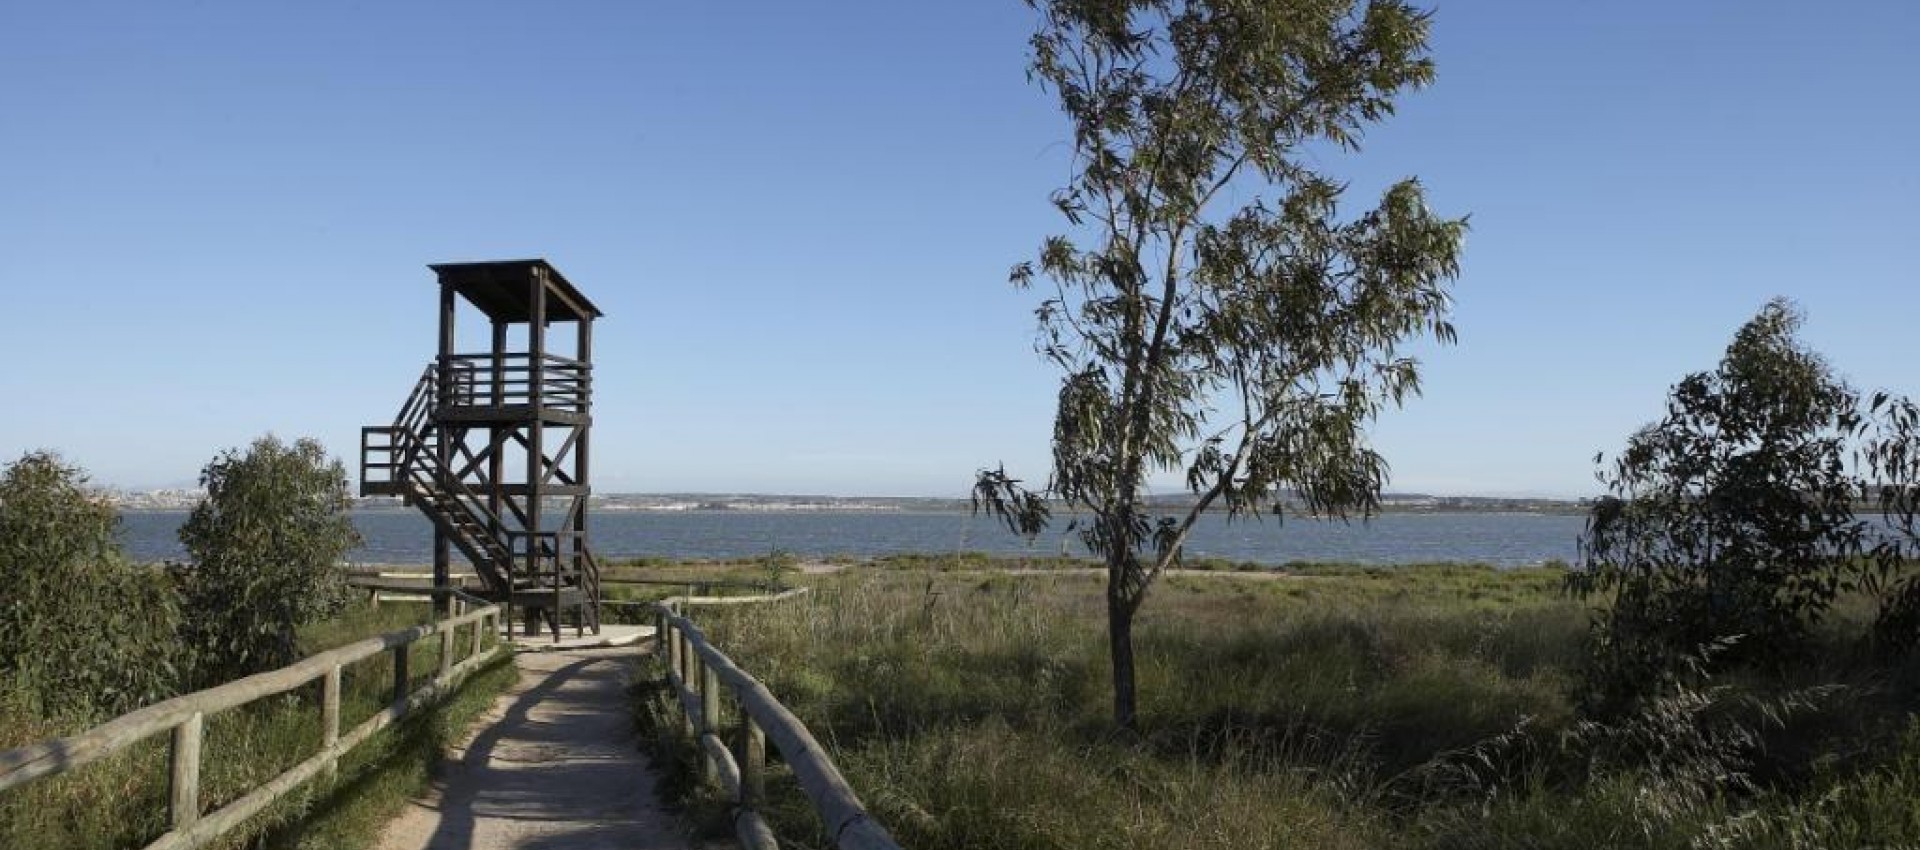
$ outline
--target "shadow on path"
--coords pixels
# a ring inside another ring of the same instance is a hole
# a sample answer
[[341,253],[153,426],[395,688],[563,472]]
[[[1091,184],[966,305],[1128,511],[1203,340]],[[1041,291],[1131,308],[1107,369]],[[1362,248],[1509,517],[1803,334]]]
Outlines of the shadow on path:
[[636,654],[632,648],[520,654],[514,661],[523,675],[476,724],[477,733],[461,752],[455,751],[428,796],[415,802],[385,830],[379,850],[573,850],[686,848],[672,817],[659,809],[654,792],[654,776],[633,743],[625,680]]

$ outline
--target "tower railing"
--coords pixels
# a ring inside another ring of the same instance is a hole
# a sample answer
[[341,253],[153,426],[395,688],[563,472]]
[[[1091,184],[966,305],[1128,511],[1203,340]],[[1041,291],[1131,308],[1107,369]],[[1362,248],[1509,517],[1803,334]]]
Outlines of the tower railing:
[[[578,360],[545,353],[537,359],[527,353],[448,354],[441,360],[446,379],[435,397],[436,405],[443,408],[475,408],[531,406],[577,413],[588,411],[591,392],[591,366]],[[535,378],[539,378],[536,400]]]

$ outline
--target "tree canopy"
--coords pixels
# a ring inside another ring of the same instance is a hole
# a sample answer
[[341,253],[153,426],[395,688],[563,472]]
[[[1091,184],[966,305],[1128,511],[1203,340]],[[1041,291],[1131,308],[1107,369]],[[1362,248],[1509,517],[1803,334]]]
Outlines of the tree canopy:
[[[984,471],[976,483],[976,506],[1001,514],[1016,531],[1033,534],[1046,524],[1048,498],[1089,513],[1080,535],[1106,562],[1116,721],[1127,727],[1135,720],[1130,623],[1154,578],[1175,561],[1197,517],[1217,503],[1238,515],[1276,508],[1278,494],[1290,491],[1315,513],[1367,512],[1375,507],[1388,465],[1366,440],[1367,424],[1420,389],[1417,363],[1402,350],[1416,336],[1452,342],[1447,283],[1457,276],[1466,221],[1434,215],[1417,180],[1387,186],[1375,206],[1345,214],[1345,185],[1313,168],[1315,149],[1357,151],[1366,126],[1391,114],[1395,96],[1432,81],[1427,14],[1397,0],[1287,0],[1253,3],[1224,0],[1028,0],[1041,19],[1031,43],[1031,77],[1056,95],[1071,127],[1076,166],[1072,179],[1052,196],[1070,231],[1046,239],[1037,259],[1015,265],[1010,280],[1020,288],[1048,284],[1038,310],[1038,350],[1063,373],[1054,428],[1052,471],[1045,488],[1028,489],[1003,469]],[[1196,498],[1189,510],[1155,515],[1140,497],[1154,473],[1179,473]]]

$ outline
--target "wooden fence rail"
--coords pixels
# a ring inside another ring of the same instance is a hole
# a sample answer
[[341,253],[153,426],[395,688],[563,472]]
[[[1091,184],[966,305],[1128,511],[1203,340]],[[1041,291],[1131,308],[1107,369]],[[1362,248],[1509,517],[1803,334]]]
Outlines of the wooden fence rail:
[[[765,746],[771,741],[790,768],[827,828],[827,833],[841,850],[901,850],[886,830],[870,818],[856,794],[806,727],[759,682],[709,643],[702,630],[669,604],[656,604],[656,655],[663,660],[683,712],[682,729],[696,739],[701,750],[703,775],[717,782],[736,804],[736,836],[747,850],[773,850],[779,845],[758,810],[764,802]],[[728,697],[737,705],[739,721],[733,731],[731,746],[722,739],[722,700]]]
[[[200,847],[241,823],[310,778],[337,765],[339,758],[404,716],[451,693],[469,673],[496,657],[507,645],[502,641],[485,650],[484,635],[500,628],[500,608],[485,604],[446,619],[374,637],[318,654],[288,666],[154,704],[72,736],[0,752],[0,792],[89,764],[163,732],[171,733],[170,829],[145,850],[182,850]],[[199,799],[201,758],[206,716],[299,688],[316,680],[322,681],[322,741],[319,752],[214,812],[202,813]],[[388,706],[343,735],[340,727],[342,667],[386,652],[393,654],[393,696]],[[432,635],[440,635],[440,659],[436,675],[417,690],[409,692],[409,648],[415,643]],[[470,656],[457,663],[452,661],[463,628],[471,627]]]
[[772,593],[789,589],[788,585],[771,581],[751,581],[731,579],[657,579],[627,578],[615,576],[606,576],[602,578],[603,584],[616,585],[678,587],[696,587],[703,594],[717,588],[751,590],[763,593]]

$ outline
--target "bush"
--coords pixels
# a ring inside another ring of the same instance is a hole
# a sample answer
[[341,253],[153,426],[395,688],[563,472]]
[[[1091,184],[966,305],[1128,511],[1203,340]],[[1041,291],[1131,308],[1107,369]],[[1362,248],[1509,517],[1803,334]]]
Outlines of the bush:
[[1877,502],[1890,532],[1872,553],[1864,588],[1881,602],[1875,624],[1874,637],[1883,650],[1904,651],[1920,642],[1920,574],[1910,566],[1920,562],[1920,404],[1909,398],[1896,398],[1884,392],[1876,394],[1871,406],[1873,429],[1862,451],[1870,480],[1865,492]]
[[1729,660],[1790,656],[1850,580],[1869,544],[1866,524],[1854,517],[1858,480],[1846,469],[1851,443],[1861,426],[1859,395],[1794,338],[1801,319],[1789,303],[1776,299],[1739,330],[1716,371],[1688,375],[1671,390],[1666,417],[1634,434],[1606,480],[1612,495],[1595,503],[1583,543],[1583,569],[1568,576],[1576,594],[1609,596],[1595,644],[1603,651],[1590,672],[1595,704],[1623,708],[1703,647],[1737,638]]
[[115,714],[172,694],[179,680],[175,654],[179,614],[175,589],[163,571],[130,565],[114,543],[118,517],[112,506],[86,488],[86,474],[49,452],[27,453],[0,474],[0,598],[0,680],[31,713],[88,720]]
[[296,628],[338,611],[346,599],[343,577],[336,565],[360,540],[350,518],[345,471],[315,440],[303,439],[289,446],[269,434],[244,451],[228,450],[207,465],[200,480],[209,495],[195,508],[179,534],[194,563],[183,575],[184,601],[190,616],[188,633],[195,652],[195,679],[206,686],[297,661]]

